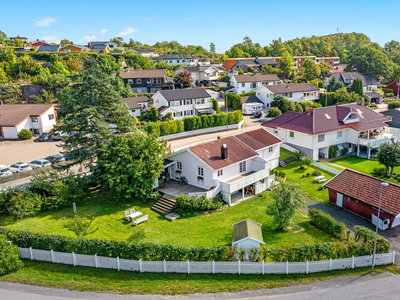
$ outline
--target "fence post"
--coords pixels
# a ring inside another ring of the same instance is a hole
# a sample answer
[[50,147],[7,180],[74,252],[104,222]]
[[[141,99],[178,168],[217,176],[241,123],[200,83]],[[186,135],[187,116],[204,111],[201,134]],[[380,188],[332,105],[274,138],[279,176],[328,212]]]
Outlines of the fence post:
[[330,258],[330,262],[329,269],[331,272],[332,268],[332,258]]
[[190,273],[190,262],[191,261],[187,260],[187,269],[189,275]]
[[97,254],[94,255],[95,263],[95,267],[98,268]]
[[395,262],[395,251],[393,251],[392,254],[393,254],[392,257],[392,264],[396,263]]
[[30,257],[32,261],[33,259],[33,254],[32,247],[29,248],[30,253]]
[[139,265],[140,271],[142,274],[142,261],[143,260],[139,259]]
[[286,264],[286,274],[290,273],[289,272],[289,263],[287,259]]
[[164,258],[163,263],[164,274],[165,272],[166,274],[166,261]]
[[56,262],[55,261],[54,255],[54,251],[52,249],[51,251],[52,263]]
[[354,254],[352,257],[352,261],[351,263],[352,265],[351,264],[353,270],[354,268]]
[[75,254],[76,253],[72,252],[73,262],[75,268],[76,265],[76,261]]
[[306,264],[306,274],[310,273],[309,272],[309,262],[307,259]]
[[262,273],[264,276],[265,272],[265,263],[263,259],[262,264]]
[[238,261],[238,273],[240,276],[240,258]]
[[214,275],[215,273],[215,262],[213,259],[212,264],[212,271]]
[[117,268],[119,272],[120,270],[120,263],[119,256],[117,256]]

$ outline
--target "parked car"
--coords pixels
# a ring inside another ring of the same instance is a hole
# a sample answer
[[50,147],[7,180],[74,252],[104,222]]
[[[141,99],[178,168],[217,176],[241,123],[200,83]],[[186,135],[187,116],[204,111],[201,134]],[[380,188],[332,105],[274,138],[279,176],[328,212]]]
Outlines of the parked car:
[[44,167],[51,166],[51,162],[45,159],[39,159],[35,160],[29,163],[29,164],[32,168],[33,169]]
[[4,165],[0,165],[0,177],[3,177],[8,176],[12,174],[12,172],[8,167]]
[[38,141],[40,142],[44,142],[50,140],[52,137],[52,133],[50,132],[44,132],[39,136]]
[[58,131],[54,133],[52,137],[53,140],[56,141],[61,141],[62,139],[65,135],[66,134],[59,131]]
[[64,156],[58,154],[56,155],[52,155],[45,158],[45,160],[47,160],[53,164],[54,164],[62,162],[66,160]]
[[18,162],[13,164],[8,167],[12,172],[13,173],[26,172],[24,171],[32,170],[32,168],[29,164],[22,162]]
[[259,111],[255,111],[254,113],[253,111],[253,116],[256,118],[260,118],[261,116],[261,112]]

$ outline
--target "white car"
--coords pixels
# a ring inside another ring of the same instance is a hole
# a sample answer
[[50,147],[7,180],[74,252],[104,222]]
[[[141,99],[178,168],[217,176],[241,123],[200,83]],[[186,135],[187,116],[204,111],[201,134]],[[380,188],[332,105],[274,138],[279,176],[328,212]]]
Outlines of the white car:
[[29,164],[21,162],[19,162],[13,164],[8,167],[12,172],[13,173],[26,172],[24,171],[32,170],[32,168]]
[[44,167],[50,166],[52,165],[51,162],[45,159],[38,159],[33,161],[29,163],[28,163],[32,168],[33,169]]
[[8,167],[4,165],[0,165],[0,177],[8,176],[12,174],[11,170]]

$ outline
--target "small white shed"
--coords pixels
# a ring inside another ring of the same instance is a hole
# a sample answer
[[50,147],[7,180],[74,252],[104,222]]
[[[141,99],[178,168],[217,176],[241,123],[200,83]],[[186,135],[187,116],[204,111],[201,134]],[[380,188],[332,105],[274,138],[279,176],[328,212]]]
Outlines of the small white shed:
[[260,245],[264,245],[261,227],[263,225],[248,219],[242,221],[232,225],[234,229],[233,239],[232,244],[232,248],[243,249],[245,250],[257,247],[260,248]]

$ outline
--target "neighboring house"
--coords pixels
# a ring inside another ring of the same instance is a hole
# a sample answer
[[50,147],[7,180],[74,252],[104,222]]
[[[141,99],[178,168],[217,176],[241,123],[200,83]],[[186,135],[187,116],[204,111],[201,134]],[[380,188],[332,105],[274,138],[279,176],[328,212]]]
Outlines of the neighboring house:
[[166,71],[163,69],[141,70],[131,70],[127,69],[126,71],[122,71],[118,74],[124,81],[125,86],[129,84],[133,93],[155,93],[160,90],[173,88],[173,83],[167,81]]
[[344,148],[347,148],[349,153],[353,153],[358,156],[371,157],[371,151],[378,148],[382,143],[389,142],[393,139],[397,141],[399,136],[394,128],[388,128],[386,123],[390,120],[383,115],[368,108],[361,104],[352,103],[348,104],[311,109],[305,113],[291,112],[287,112],[263,124],[268,130],[274,133],[283,140],[283,142],[301,151],[303,155],[310,156],[315,160],[322,158],[329,158],[329,147],[335,147],[337,151],[337,155],[341,155]]
[[199,61],[199,57],[191,55],[182,55],[178,53],[176,54],[164,54],[152,59],[153,62],[156,62],[158,60],[164,61],[166,63],[170,65],[184,65],[188,66],[193,65],[198,65]]
[[386,122],[389,127],[400,128],[400,109],[398,108],[380,112],[381,114],[390,119],[390,121]]
[[350,89],[355,79],[360,79],[362,80],[363,88],[364,93],[374,91],[378,89],[379,81],[374,77],[370,75],[364,75],[356,71],[354,72],[338,72],[333,73],[327,77],[326,76],[325,82],[326,86],[329,82],[329,81],[332,77],[336,77],[337,80],[343,82],[347,90],[351,90]]
[[32,47],[14,47],[15,52],[18,54],[26,52],[30,52],[30,51]]
[[345,169],[329,181],[324,185],[329,191],[329,201],[347,210],[371,221],[376,226],[381,187],[381,183],[386,182],[388,186],[382,186],[382,197],[380,207],[380,213],[378,223],[378,227],[383,230],[400,225],[400,200],[400,185],[385,181],[381,179],[350,169]]
[[385,96],[376,91],[372,91],[374,92],[364,92],[364,95],[369,99],[365,99],[367,100],[371,103],[382,104],[383,98]]
[[280,95],[289,99],[295,102],[298,102],[302,100],[308,100],[315,101],[319,100],[320,89],[314,85],[310,83],[302,83],[300,84],[288,84],[268,85],[264,85],[259,88],[255,90],[256,95],[264,104],[267,109],[270,109],[270,105],[274,97]]
[[282,81],[280,79],[276,74],[258,74],[252,75],[245,74],[241,75],[233,75],[230,80],[230,86],[233,86],[236,94],[241,94],[246,93],[257,90],[259,88],[264,85],[270,85],[281,84]]
[[175,74],[177,74],[185,70],[189,71],[192,75],[193,81],[197,86],[202,85],[204,81],[207,82],[206,86],[211,86],[213,83],[217,81],[219,77],[225,74],[224,70],[215,66],[204,65],[197,65],[199,66],[181,67],[176,70],[175,69]]
[[36,52],[59,52],[60,47],[61,47],[60,45],[50,46],[44,45],[39,46],[36,50]]
[[31,47],[46,46],[52,46],[51,44],[38,40],[37,41],[30,44],[28,45]]
[[146,96],[142,96],[140,97],[122,98],[121,101],[122,103],[127,105],[129,109],[129,113],[137,117],[140,117],[142,111],[147,111],[148,107],[149,100]]
[[100,46],[107,45],[109,50],[110,51],[115,50],[113,49],[118,48],[118,46],[117,42],[107,41],[93,41],[88,43],[88,48],[90,48],[94,46]]
[[124,54],[127,52],[123,51],[110,51],[110,54]]
[[0,107],[0,136],[6,139],[18,139],[18,134],[22,129],[26,129],[32,131],[34,135],[38,135],[53,128],[56,123],[56,113],[52,104],[2,104]]
[[79,52],[83,53],[90,52],[90,49],[87,47],[82,45],[70,44],[65,46],[64,46],[59,49],[59,52]]
[[9,37],[9,40],[14,41],[16,41],[18,39],[25,43],[29,42],[28,41],[28,38],[26,37],[21,37],[18,35],[15,37]]
[[154,108],[158,109],[160,119],[168,113],[172,112],[174,119],[183,119],[186,117],[200,116],[204,114],[215,114],[215,112],[212,108],[213,104],[210,102],[211,98],[210,94],[208,94],[206,90],[202,88],[194,88],[190,89],[162,90],[153,95]]
[[387,89],[392,89],[393,91],[393,93],[395,97],[400,96],[400,77],[398,78],[386,86]]
[[234,70],[241,69],[245,72],[248,72],[248,68],[250,67],[254,70],[262,70],[262,67],[267,65],[272,67],[277,68],[278,64],[275,60],[270,58],[266,58],[260,59],[257,58],[253,60],[237,60],[235,64],[233,65],[231,69]]
[[253,221],[248,219],[242,221],[232,225],[234,229],[232,244],[232,249],[241,249],[248,250],[254,248],[260,248],[260,246],[265,244],[263,240],[262,231],[262,224]]
[[279,162],[280,148],[281,140],[262,128],[256,130],[200,144],[174,152],[165,158],[174,163],[168,167],[168,174],[175,180],[180,180],[181,177],[185,177],[189,184],[207,190],[207,196],[217,196],[221,194],[224,201],[230,205],[233,205],[262,192],[270,188],[274,180],[274,175],[270,176],[270,170],[278,166]]
[[91,52],[95,52],[95,53],[99,54],[103,53],[101,54],[109,53],[110,51],[110,49],[108,45],[104,44],[105,45],[92,45],[89,47]]
[[257,96],[244,96],[246,97],[242,97],[242,113],[245,114],[252,114],[255,112],[265,109],[264,104]]
[[145,56],[146,57],[158,57],[159,55],[153,50],[145,48],[141,49],[136,48],[134,49],[129,49],[126,51],[132,51],[137,55]]

